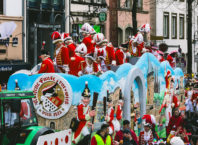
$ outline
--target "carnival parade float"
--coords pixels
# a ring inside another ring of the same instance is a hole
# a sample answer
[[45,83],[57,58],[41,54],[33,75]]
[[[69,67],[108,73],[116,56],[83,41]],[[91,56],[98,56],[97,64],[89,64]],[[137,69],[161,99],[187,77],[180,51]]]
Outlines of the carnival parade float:
[[[82,95],[87,85],[90,96],[90,101],[89,105],[92,106],[94,93],[98,93],[95,111],[96,109],[96,116],[94,120],[94,128],[93,132],[100,128],[101,122],[104,122],[106,107],[105,98],[110,98],[113,103],[114,111],[118,109],[119,100],[122,99],[124,104],[122,110],[122,119],[118,121],[121,125],[123,119],[131,120],[131,128],[135,130],[137,136],[142,128],[143,115],[147,114],[151,114],[155,116],[156,120],[155,122],[157,131],[160,138],[165,138],[166,136],[165,132],[166,122],[166,112],[163,105],[164,101],[164,95],[167,88],[167,84],[166,77],[168,72],[174,80],[173,86],[176,97],[180,103],[180,108],[184,102],[184,73],[180,68],[176,68],[173,70],[168,61],[163,61],[161,64],[154,55],[150,53],[144,53],[133,66],[131,63],[125,63],[113,70],[115,71],[110,70],[98,76],[94,75],[85,75],[78,77],[72,75],[61,73],[47,73],[31,75],[28,75],[24,73],[18,73],[14,74],[9,78],[8,85],[8,90],[14,90],[16,86],[16,80],[17,80],[19,88],[26,91],[33,91],[35,97],[32,99],[37,117],[39,126],[46,126],[58,131],[70,129],[70,125],[73,118],[77,117],[77,106],[81,101]],[[113,129],[116,129],[115,124]],[[114,114],[114,120],[116,115]],[[134,57],[130,59],[136,58]]]

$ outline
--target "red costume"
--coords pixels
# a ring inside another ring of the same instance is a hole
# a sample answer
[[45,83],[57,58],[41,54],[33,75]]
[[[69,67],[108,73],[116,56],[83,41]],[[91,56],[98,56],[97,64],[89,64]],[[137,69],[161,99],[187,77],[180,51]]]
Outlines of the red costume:
[[172,68],[176,67],[175,66],[175,63],[173,57],[170,55],[168,55],[167,58],[167,60]]
[[120,104],[119,104],[117,108],[116,117],[119,122],[122,118],[122,108]]
[[134,41],[137,45],[138,55],[139,58],[142,54],[142,49],[144,48],[144,44],[143,35],[139,32],[138,32],[135,37]]
[[125,63],[126,57],[123,51],[122,49],[121,51],[120,47],[115,53],[116,63],[117,65],[121,65],[121,64]]
[[110,129],[109,130],[109,134],[113,134],[114,130],[114,126],[112,122],[114,118],[114,111],[113,107],[110,107],[108,110],[107,117],[108,115],[106,122],[107,120],[107,122],[109,125]]
[[61,71],[61,72],[65,72],[64,68],[63,70],[63,65],[68,65],[69,63],[70,58],[69,60],[69,54],[68,49],[64,46],[59,47],[61,48],[56,48],[54,56],[56,63],[58,67]]
[[84,61],[85,62],[84,58],[81,57],[77,55],[76,55],[72,57],[71,57],[69,65],[70,70],[69,73],[70,74],[77,76],[78,76],[79,70],[80,72],[82,67],[84,67],[80,65],[83,65]]
[[172,105],[174,106],[171,106],[175,108],[179,107],[179,102],[176,96],[174,95],[172,99]]
[[151,130],[147,133],[144,131],[140,132],[139,139],[139,145],[145,145],[147,141],[148,145],[153,145],[152,141],[153,143],[153,135]]
[[68,45],[67,46],[69,54],[69,58],[74,57],[75,53],[76,45],[73,43],[72,43]]
[[47,58],[43,61],[42,62],[40,69],[38,73],[55,73],[53,62],[49,57]]
[[[86,138],[90,134],[88,128],[87,124],[91,121],[90,111],[89,107],[88,103],[89,105],[91,94],[90,96],[90,91],[88,87],[88,83],[86,83],[85,88],[82,94],[82,103],[80,103],[77,107],[77,118],[79,122],[78,128],[77,129],[72,136],[72,143],[77,144],[80,140],[86,140],[86,142],[88,142]],[[82,139],[82,135],[84,138]],[[89,100],[88,102],[86,101]],[[85,99],[86,98],[88,99]]]
[[84,38],[82,42],[83,43],[86,45],[87,49],[87,54],[95,52],[94,51],[94,42],[93,44],[91,36],[88,36]]
[[181,126],[182,128],[183,124],[183,120],[181,116],[175,117],[176,116],[172,116],[170,119],[167,129],[167,135],[169,135],[171,130],[173,129],[173,126],[177,131],[177,128]]
[[[115,56],[115,54],[113,46],[111,46],[107,45],[106,48],[106,56],[107,54],[105,62],[106,65],[111,65],[112,64],[116,65]],[[109,69],[110,69],[110,68],[109,67]]]

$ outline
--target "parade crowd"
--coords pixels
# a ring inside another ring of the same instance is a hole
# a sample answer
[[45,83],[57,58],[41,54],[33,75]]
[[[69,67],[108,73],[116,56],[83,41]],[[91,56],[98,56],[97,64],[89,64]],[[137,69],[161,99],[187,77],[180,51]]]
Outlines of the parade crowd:
[[[165,107],[166,129],[166,138],[160,139],[157,133],[156,128],[157,123],[154,115],[148,114],[143,115],[141,123],[143,125],[143,129],[137,135],[130,127],[131,121],[122,119],[122,110],[124,103],[120,94],[118,104],[114,104],[111,98],[107,95],[107,112],[104,116],[104,122],[99,129],[94,135],[90,132],[94,127],[91,121],[96,114],[96,111],[89,108],[90,98],[91,97],[89,88],[86,82],[85,88],[82,94],[82,98],[81,102],[77,107],[77,117],[72,120],[71,127],[73,132],[72,139],[72,144],[81,145],[89,145],[87,144],[96,145],[148,145],[157,144],[161,145],[165,144],[178,145],[197,143],[197,131],[194,133],[192,125],[197,125],[198,113],[198,101],[197,96],[193,89],[193,84],[188,84],[185,96],[186,99],[185,104],[186,108],[183,112],[179,108],[181,104],[177,98],[174,87],[174,79],[172,76],[170,71],[165,72],[166,88],[162,105],[159,114]],[[42,61],[41,67],[38,73],[66,73],[77,76],[81,76],[85,74],[90,74],[99,75],[111,69],[111,66],[121,65],[122,64],[128,62],[130,57],[140,57],[146,52],[150,52],[161,62],[167,60],[173,68],[175,67],[176,57],[174,56],[181,52],[180,51],[174,52],[167,55],[166,60],[163,52],[156,47],[149,45],[145,45],[143,34],[149,33],[151,27],[147,24],[143,25],[135,36],[130,37],[128,42],[116,48],[106,39],[102,33],[96,33],[94,29],[86,22],[82,27],[80,31],[83,37],[81,44],[75,44],[71,36],[67,33],[60,34],[59,32],[55,31],[51,36],[52,40],[56,47],[55,49],[53,61],[50,57],[43,44],[40,57]],[[191,130],[189,130],[191,126]]]

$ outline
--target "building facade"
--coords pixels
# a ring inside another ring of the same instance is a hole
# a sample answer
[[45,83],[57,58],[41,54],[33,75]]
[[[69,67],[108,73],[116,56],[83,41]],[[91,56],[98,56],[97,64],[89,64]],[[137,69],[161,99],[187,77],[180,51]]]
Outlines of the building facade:
[[[108,9],[107,14],[108,15],[107,20],[106,28],[111,31],[109,31],[106,31],[106,35],[109,40],[111,39],[112,35],[116,35],[117,37],[117,42],[116,46],[120,45],[121,43],[125,43],[130,35],[134,35],[136,34],[132,34],[133,27],[132,22],[132,10],[133,0],[116,0],[110,1],[112,0],[107,0],[107,2],[108,8],[114,7],[112,9]],[[137,3],[137,16],[136,14],[137,22],[137,27],[141,27],[143,24],[150,23],[150,9],[149,0],[138,0]],[[111,30],[112,25],[111,22],[114,17],[118,17],[117,18],[114,23],[117,23],[115,27],[117,27],[116,33],[113,32],[116,32]],[[117,3],[116,5],[114,4]],[[113,33],[114,33],[114,34],[110,34]]]
[[0,3],[0,29],[1,27],[0,34],[0,78],[1,82],[0,83],[7,82],[9,75],[20,69],[26,68],[29,66],[25,63],[27,62],[26,57],[26,50],[25,43],[24,14],[25,16],[24,9],[24,5],[23,0],[14,0],[16,1],[8,0],[1,0]]
[[[68,17],[69,20],[71,25],[70,28],[70,33],[74,34],[75,33],[79,34],[79,31],[82,25],[87,22],[88,23],[93,26],[97,33],[100,32],[105,33],[105,20],[103,21],[100,20],[99,16],[101,12],[105,12],[106,10],[106,1],[104,0],[71,0],[70,7],[70,14]],[[82,36],[78,36],[77,39],[80,40]]]
[[[159,37],[160,38],[164,37],[163,38],[162,40],[155,40],[156,44],[158,45],[163,42],[167,44],[169,46],[168,53],[175,50],[178,50],[179,46],[182,50],[183,56],[185,60],[186,63],[187,60],[187,55],[188,51],[187,42],[188,37],[186,36],[188,35],[187,28],[188,21],[187,17],[188,15],[187,10],[188,12],[187,1],[185,0],[172,0],[174,1],[165,0],[163,1],[153,1],[153,5],[151,5],[151,25],[155,26],[154,29],[151,29],[151,36]],[[194,41],[194,34],[198,34],[196,32],[198,23],[197,19],[198,11],[197,2],[196,0],[193,4],[193,8],[192,13],[193,14],[192,19],[192,37]],[[196,42],[194,46],[193,44],[193,63],[192,68],[193,72],[197,72],[197,67],[195,63],[194,62],[194,55],[196,52],[197,45]],[[183,70],[186,72],[186,67],[187,64],[182,66],[183,67],[185,67]]]

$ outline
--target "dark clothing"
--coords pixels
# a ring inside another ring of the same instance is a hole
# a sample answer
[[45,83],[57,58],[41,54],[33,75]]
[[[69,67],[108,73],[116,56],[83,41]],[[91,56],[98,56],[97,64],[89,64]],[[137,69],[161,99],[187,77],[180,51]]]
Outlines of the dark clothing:
[[[120,142],[120,140],[123,140],[123,130],[121,130],[117,132],[115,136],[115,141]],[[130,130],[131,131],[131,135],[133,139],[136,143],[138,145],[138,142],[137,137],[134,131]]]
[[130,140],[127,138],[123,137],[123,145],[137,145],[135,141],[133,140],[134,139]]

